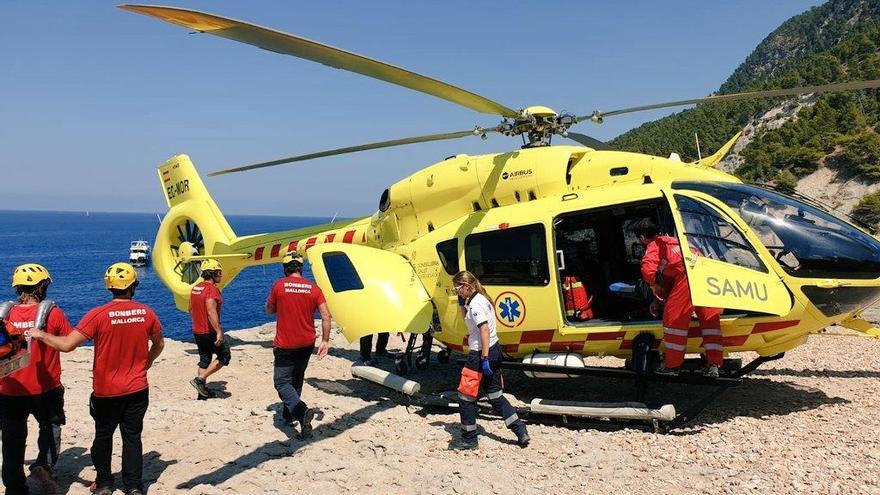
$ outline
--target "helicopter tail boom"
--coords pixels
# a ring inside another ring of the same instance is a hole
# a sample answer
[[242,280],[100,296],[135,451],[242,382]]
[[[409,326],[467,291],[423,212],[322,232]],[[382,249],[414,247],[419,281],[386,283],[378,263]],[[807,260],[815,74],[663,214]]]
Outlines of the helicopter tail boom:
[[217,259],[223,267],[222,289],[245,268],[256,265],[278,263],[289,251],[299,251],[308,259],[307,250],[317,244],[332,243],[367,244],[370,217],[354,220],[345,220],[286,231],[238,237],[207,190],[190,158],[186,155],[176,155],[158,168],[158,174],[169,209],[161,222],[154,245],[152,262],[156,273],[173,294],[178,309],[187,312],[191,287],[201,279],[200,262],[209,258]]

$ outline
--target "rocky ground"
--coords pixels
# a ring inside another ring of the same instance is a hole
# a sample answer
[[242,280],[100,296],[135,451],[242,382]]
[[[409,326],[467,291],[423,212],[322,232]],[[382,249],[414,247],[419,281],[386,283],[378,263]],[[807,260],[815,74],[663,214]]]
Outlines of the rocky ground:
[[[357,358],[356,345],[348,344],[335,332],[330,356],[310,363],[304,395],[309,404],[321,410],[312,439],[303,442],[279,420],[279,402],[271,383],[271,325],[233,333],[233,365],[219,373],[212,385],[221,397],[199,402],[188,382],[197,362],[194,345],[169,341],[165,352],[150,372],[151,400],[144,433],[146,483],[150,493],[419,493],[700,493],[880,493],[876,470],[880,464],[880,403],[880,340],[855,337],[840,328],[811,338],[809,343],[755,372],[741,386],[728,390],[688,428],[664,436],[624,427],[582,428],[529,424],[533,445],[521,450],[499,419],[481,418],[480,450],[469,452],[451,450],[458,432],[457,414],[451,411],[425,411],[407,404],[406,398],[350,376],[350,363]],[[64,358],[68,418],[57,472],[66,494],[86,494],[94,472],[87,452],[94,434],[86,403],[90,389],[91,349],[80,349]],[[613,380],[531,380],[516,372],[507,372],[508,397],[520,406],[534,397],[599,401],[630,399],[632,384]],[[439,365],[434,361],[430,370],[413,373],[427,391],[450,389],[458,382],[455,364]],[[647,396],[650,403],[672,402],[680,409],[705,390],[693,386],[659,385]],[[593,364],[618,365],[619,359],[593,359]],[[28,457],[33,458],[36,432],[32,429]],[[393,362],[386,358],[380,366],[390,370]],[[118,439],[114,469],[119,472]],[[400,340],[392,337],[392,346],[402,347]]]

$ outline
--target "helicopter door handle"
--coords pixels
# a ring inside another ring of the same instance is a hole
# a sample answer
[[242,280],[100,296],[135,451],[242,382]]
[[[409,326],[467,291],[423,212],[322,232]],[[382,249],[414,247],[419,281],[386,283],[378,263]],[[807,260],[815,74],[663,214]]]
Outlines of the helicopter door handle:
[[565,267],[564,254],[562,250],[556,250],[556,253],[558,261],[558,271],[566,270],[565,269]]

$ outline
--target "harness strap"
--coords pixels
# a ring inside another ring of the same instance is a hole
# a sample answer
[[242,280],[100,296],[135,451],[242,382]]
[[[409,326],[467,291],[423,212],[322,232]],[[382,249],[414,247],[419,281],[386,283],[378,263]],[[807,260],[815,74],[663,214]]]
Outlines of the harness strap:
[[0,304],[0,320],[5,320],[12,308],[16,304],[12,301],[6,301],[1,303]]
[[56,305],[54,301],[46,299],[40,302],[38,305],[36,314],[34,327],[37,329],[44,330],[48,319],[48,317],[52,310]]

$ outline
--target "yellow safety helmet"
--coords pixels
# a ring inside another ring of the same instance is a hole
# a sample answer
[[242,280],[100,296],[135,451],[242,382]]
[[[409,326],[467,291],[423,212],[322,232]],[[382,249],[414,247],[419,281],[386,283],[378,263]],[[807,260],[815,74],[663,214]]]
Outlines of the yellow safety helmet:
[[222,271],[222,266],[218,260],[214,259],[206,259],[201,262],[200,267],[202,271]]
[[133,266],[128,263],[120,262],[110,266],[105,273],[104,279],[106,288],[123,290],[129,288],[133,283],[137,282],[137,274]]
[[45,280],[52,281],[48,270],[40,264],[29,263],[27,264],[22,264],[15,269],[12,278],[12,286],[30,286],[35,285]]
[[297,251],[293,251],[286,254],[282,259],[282,264],[286,265],[287,264],[293,262],[297,262],[302,264],[304,259]]

